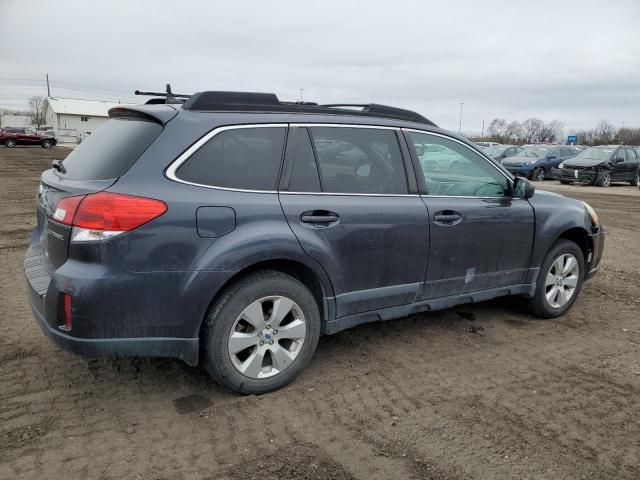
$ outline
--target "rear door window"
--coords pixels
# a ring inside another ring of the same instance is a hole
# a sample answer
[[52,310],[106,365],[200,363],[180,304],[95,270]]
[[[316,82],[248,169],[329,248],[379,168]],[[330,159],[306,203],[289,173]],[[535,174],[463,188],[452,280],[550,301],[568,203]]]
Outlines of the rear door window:
[[129,119],[119,118],[109,120],[100,126],[68,155],[63,163],[67,173],[56,173],[66,179],[73,180],[103,180],[116,179],[125,173],[160,134],[163,130],[162,126],[155,122],[137,119]]
[[275,190],[282,158],[286,127],[270,127],[235,128],[219,132],[185,161],[176,171],[176,177],[181,180],[198,185],[249,190]]
[[395,132],[387,129],[340,127],[312,127],[310,131],[317,159],[322,191],[332,193],[393,194],[408,194],[406,174],[400,149]]

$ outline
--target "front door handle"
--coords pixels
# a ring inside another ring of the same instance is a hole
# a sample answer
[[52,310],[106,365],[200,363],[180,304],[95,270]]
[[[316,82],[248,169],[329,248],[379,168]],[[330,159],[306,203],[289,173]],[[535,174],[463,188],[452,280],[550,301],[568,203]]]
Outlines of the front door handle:
[[445,210],[435,213],[434,218],[434,223],[445,226],[450,226],[458,224],[462,221],[462,213],[450,210]]

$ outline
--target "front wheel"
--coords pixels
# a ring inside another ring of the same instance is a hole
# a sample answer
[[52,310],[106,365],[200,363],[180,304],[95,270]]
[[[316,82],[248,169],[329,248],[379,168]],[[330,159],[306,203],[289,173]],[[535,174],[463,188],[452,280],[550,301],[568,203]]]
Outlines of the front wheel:
[[44,140],[42,143],[42,147],[46,149],[49,149],[53,147],[53,142],[50,140]]
[[545,177],[545,169],[541,167],[537,167],[533,172],[532,175],[532,179],[536,181],[544,181]]
[[281,388],[294,380],[310,361],[317,347],[321,329],[320,312],[315,298],[303,284],[291,276],[275,271],[264,271],[248,275],[228,288],[216,303],[207,318],[203,333],[204,366],[212,377],[225,387],[242,394],[262,394]]
[[558,241],[549,251],[543,262],[536,285],[535,295],[528,302],[529,310],[536,316],[542,318],[554,318],[565,314],[572,306],[580,292],[584,278],[585,265],[583,252],[577,244],[571,241],[563,239]]
[[631,185],[634,186],[639,186],[640,184],[640,170],[639,170],[637,171],[636,171],[633,178],[630,182]]
[[596,182],[596,185],[600,187],[609,187],[611,184],[611,173],[609,172],[603,172],[599,177]]
[[16,146],[16,141],[13,139],[9,139],[5,141],[5,146],[9,148],[12,148]]

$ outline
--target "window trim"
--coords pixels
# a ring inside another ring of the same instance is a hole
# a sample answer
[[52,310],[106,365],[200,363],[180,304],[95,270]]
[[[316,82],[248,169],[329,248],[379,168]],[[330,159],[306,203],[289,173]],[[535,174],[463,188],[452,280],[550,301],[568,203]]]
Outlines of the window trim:
[[410,152],[418,178],[418,187],[421,197],[432,198],[454,198],[477,199],[490,199],[509,198],[516,201],[519,198],[506,196],[502,197],[488,196],[465,196],[437,195],[429,194],[426,188],[426,181],[414,147],[412,142],[407,134],[412,132],[422,134],[431,135],[453,141],[461,145],[477,155],[506,178],[509,186],[512,191],[514,179],[512,175],[505,171],[493,161],[489,159],[479,150],[472,147],[464,142],[457,139],[451,136],[431,131],[412,128],[404,128],[400,129],[405,133],[405,138],[409,148]]
[[[165,176],[169,179],[178,183],[218,190],[231,191],[250,193],[278,193],[277,190],[259,190],[224,187],[195,183],[177,177],[176,173],[180,166],[186,162],[190,157],[210,140],[220,133],[230,130],[256,128],[285,128],[285,143],[283,149],[283,156],[286,149],[287,140],[286,136],[289,125],[288,123],[271,123],[269,124],[253,124],[231,125],[217,127],[212,130],[203,136],[175,159],[165,170]],[[276,189],[278,184],[280,175],[282,168],[282,155],[281,157],[278,176],[276,180]]]

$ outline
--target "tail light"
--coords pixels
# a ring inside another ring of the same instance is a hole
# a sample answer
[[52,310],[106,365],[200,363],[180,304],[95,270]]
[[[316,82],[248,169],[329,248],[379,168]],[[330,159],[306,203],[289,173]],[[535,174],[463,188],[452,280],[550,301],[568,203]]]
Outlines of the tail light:
[[70,241],[93,241],[106,239],[137,228],[164,214],[167,209],[166,204],[159,200],[106,192],[101,192],[84,196],[67,197],[59,201],[52,217],[55,221],[73,227]]

